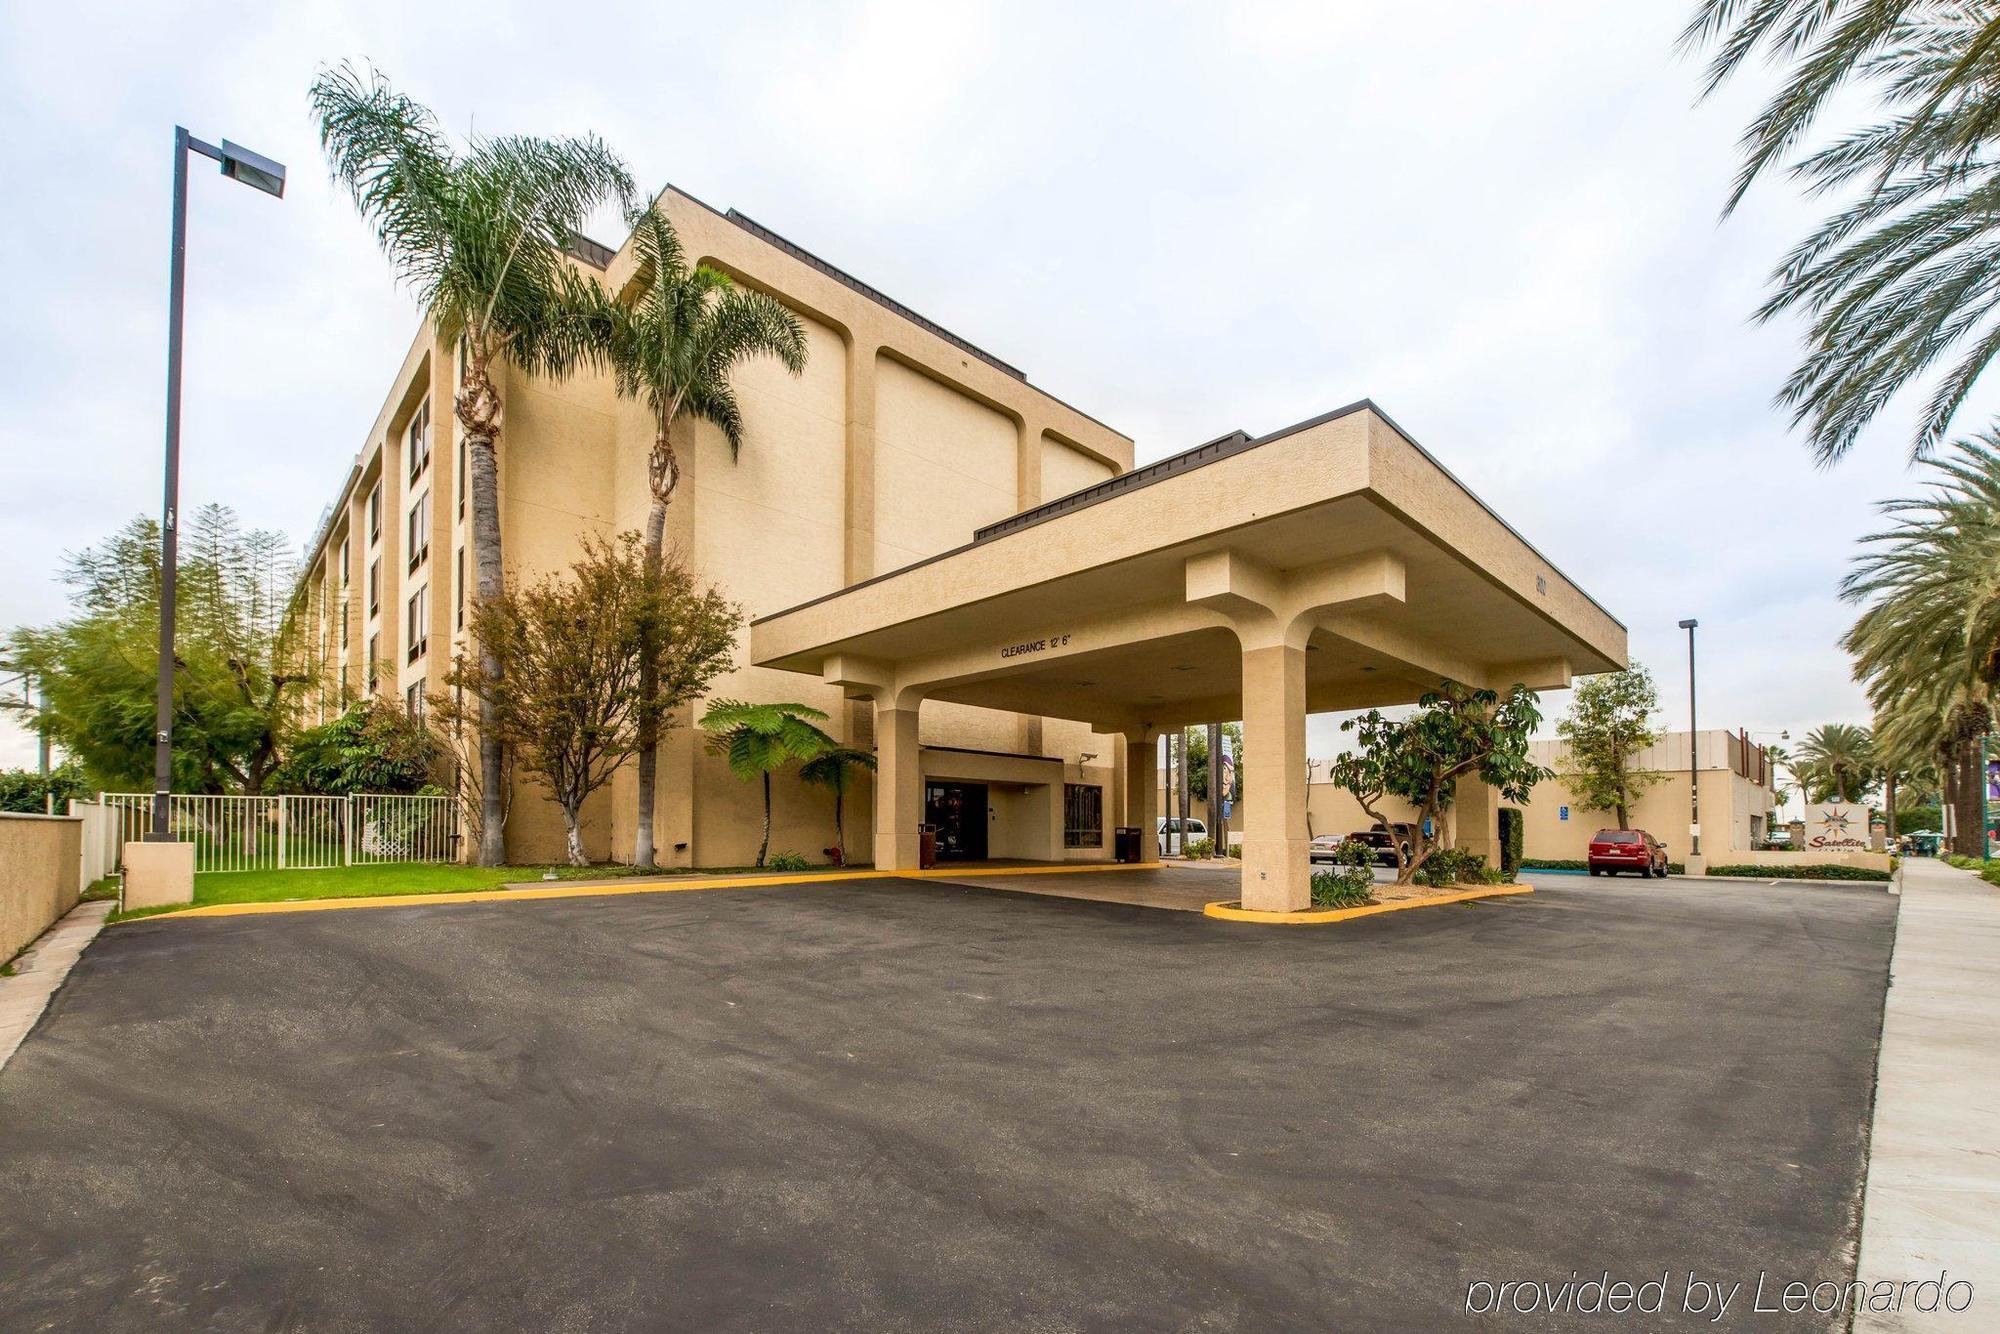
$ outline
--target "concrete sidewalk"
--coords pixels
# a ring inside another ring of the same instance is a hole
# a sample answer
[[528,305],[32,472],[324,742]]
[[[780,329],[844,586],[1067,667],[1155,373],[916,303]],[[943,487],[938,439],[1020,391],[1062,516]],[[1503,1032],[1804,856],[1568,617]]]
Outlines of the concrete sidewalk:
[[0,1069],[4,1067],[38,1019],[84,950],[96,936],[115,903],[108,901],[93,901],[79,904],[32,943],[15,962],[15,976],[0,978]]
[[1930,858],[1911,858],[1902,863],[1902,899],[1886,1003],[1857,1274],[1864,1281],[1964,1279],[1971,1283],[1972,1305],[1958,1314],[1913,1312],[1861,1313],[1855,1331],[1994,1328],[2000,1313],[2000,888]]

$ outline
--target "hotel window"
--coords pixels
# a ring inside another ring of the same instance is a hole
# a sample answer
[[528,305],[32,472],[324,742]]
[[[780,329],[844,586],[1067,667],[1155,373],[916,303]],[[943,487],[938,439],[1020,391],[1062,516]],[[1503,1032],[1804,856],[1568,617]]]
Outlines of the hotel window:
[[458,459],[456,475],[457,501],[457,516],[462,521],[465,514],[467,487],[468,447],[462,436],[458,443]]
[[430,514],[430,496],[427,490],[411,507],[407,518],[406,549],[408,556],[408,569],[413,573],[427,560],[429,548]]
[[338,587],[343,593],[349,585],[351,576],[350,555],[350,539],[343,538],[339,550],[338,579]]
[[426,624],[427,620],[427,587],[422,587],[411,595],[407,603],[407,623],[408,661],[414,662],[424,655],[427,648]]
[[348,697],[349,671],[347,662],[343,660],[339,666],[338,677],[339,694],[341,702],[345,703]]
[[425,711],[425,681],[421,677],[405,690],[406,713],[413,718],[421,718]]
[[371,617],[379,612],[381,584],[381,562],[379,556],[370,562],[368,577],[368,613]]
[[430,400],[426,398],[412,417],[406,433],[406,452],[409,462],[409,479],[412,484],[422,475],[429,463],[431,443],[430,434]]
[[364,671],[367,693],[372,697],[376,692],[377,663],[379,658],[379,635],[371,634],[368,639],[367,654]]
[[465,579],[465,547],[459,546],[455,554],[454,587],[454,614],[455,628],[464,628]]
[[349,647],[350,641],[350,611],[349,600],[343,592],[340,602],[339,612],[340,626],[340,649],[344,659]]
[[1064,784],[1064,848],[1102,848],[1102,787],[1098,785]]
[[381,530],[381,515],[383,495],[382,483],[378,480],[370,495],[367,508],[369,532],[369,541],[371,545],[379,541]]

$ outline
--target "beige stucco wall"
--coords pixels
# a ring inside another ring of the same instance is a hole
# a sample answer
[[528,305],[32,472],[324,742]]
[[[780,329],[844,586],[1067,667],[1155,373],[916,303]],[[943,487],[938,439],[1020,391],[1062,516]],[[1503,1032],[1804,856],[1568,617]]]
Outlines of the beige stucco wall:
[[10,960],[78,902],[80,891],[82,820],[76,817],[0,813],[0,963]]
[[879,507],[876,530],[877,568],[892,569],[969,541],[975,529],[1017,512],[1017,429],[1005,416],[896,360],[884,357],[877,364],[875,484]]
[[1041,442],[1042,492],[1044,500],[1051,500],[1095,484],[1116,475],[1115,469],[1104,463],[1044,433]]

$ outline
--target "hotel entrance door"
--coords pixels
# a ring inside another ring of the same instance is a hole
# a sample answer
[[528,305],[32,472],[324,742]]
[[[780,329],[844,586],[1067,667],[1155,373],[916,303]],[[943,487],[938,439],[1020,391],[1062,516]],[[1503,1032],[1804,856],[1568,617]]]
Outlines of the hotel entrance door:
[[926,822],[935,826],[937,833],[937,855],[940,860],[984,860],[988,854],[988,811],[987,788],[984,784],[945,782],[928,782],[925,789]]

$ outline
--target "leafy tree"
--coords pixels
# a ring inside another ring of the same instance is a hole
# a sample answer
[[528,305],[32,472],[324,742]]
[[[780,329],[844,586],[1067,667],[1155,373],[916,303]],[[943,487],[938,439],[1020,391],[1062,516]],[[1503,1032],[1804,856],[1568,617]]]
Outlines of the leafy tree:
[[280,792],[344,796],[359,793],[409,794],[439,785],[446,758],[423,721],[383,699],[353,702],[344,714],[324,724],[302,730],[291,739],[285,758],[269,785]]
[[[609,302],[610,358],[619,394],[644,399],[654,419],[655,435],[648,468],[651,502],[645,533],[646,558],[652,568],[661,565],[666,511],[681,473],[671,438],[672,424],[681,418],[707,421],[721,430],[735,458],[743,445],[743,421],[729,377],[736,364],[752,356],[771,355],[795,376],[802,372],[806,356],[804,329],[796,316],[773,296],[736,287],[726,275],[704,265],[690,266],[670,221],[657,208],[648,208],[631,218],[642,292],[630,302]],[[657,703],[642,714],[638,772],[635,865],[654,864],[654,818],[659,724]],[[656,700],[656,683],[647,678],[640,687],[648,701]]]
[[0,811],[41,814],[51,809],[57,814],[66,814],[69,800],[87,798],[90,789],[81,764],[72,758],[52,768],[46,776],[37,769],[23,768],[0,770]]
[[1810,802],[1858,802],[1876,785],[1877,777],[1871,737],[1867,728],[1846,724],[1827,724],[1808,733],[1800,748],[1800,758],[1804,765]]
[[844,797],[858,770],[874,771],[877,766],[876,756],[872,752],[836,745],[805,761],[801,766],[800,778],[807,783],[828,788],[834,793],[835,838],[833,847],[836,863],[845,864],[847,860],[844,847]]
[[[311,672],[290,653],[280,634],[293,573],[282,534],[242,528],[233,510],[210,504],[185,517],[180,563],[174,691],[173,786],[176,791],[260,793],[277,765],[295,701]],[[81,763],[94,786],[148,791],[152,784],[160,577],[157,521],[139,517],[97,546],[66,556],[60,577],[69,588],[73,615],[48,627],[17,627],[0,647],[0,667],[33,677],[46,700],[41,707],[0,701]]]
[[447,692],[430,697],[431,710],[461,723],[474,721],[463,700],[482,683],[488,691],[475,717],[491,720],[499,738],[516,751],[521,769],[549,792],[563,811],[569,864],[588,864],[581,837],[581,808],[638,749],[637,719],[643,705],[639,684],[643,626],[650,621],[663,630],[652,642],[657,674],[675,706],[685,704],[728,668],[741,613],[714,589],[700,590],[680,562],[660,574],[648,570],[635,532],[611,542],[586,536],[583,555],[570,570],[474,603],[471,630],[503,667],[497,678],[460,657],[446,675]]
[[[496,450],[503,426],[502,400],[492,372],[505,361],[532,375],[562,378],[582,364],[601,364],[609,341],[599,290],[567,254],[593,210],[610,199],[629,202],[632,181],[619,159],[597,138],[474,137],[459,151],[449,143],[431,111],[396,91],[372,69],[366,78],[345,65],[320,71],[310,97],[333,180],[346,187],[396,271],[426,310],[442,341],[462,340],[454,412],[467,446],[475,602],[501,599],[505,582],[498,506]],[[497,866],[504,858],[502,724],[494,697],[503,662],[481,639],[478,680],[465,682],[478,702],[481,779],[480,864]]]
[[1570,770],[1561,775],[1581,808],[1614,812],[1620,829],[1629,828],[1630,808],[1644,791],[1664,779],[1663,773],[1631,769],[1634,756],[1657,743],[1663,733],[1650,720],[1659,706],[1656,688],[1647,668],[1637,663],[1625,670],[1586,678],[1575,687],[1570,710],[1556,729],[1566,748]]
[[[1205,727],[1186,728],[1190,798],[1191,802],[1204,803],[1208,800],[1208,752],[1207,731]],[[1222,723],[1222,732],[1229,740],[1237,791],[1230,799],[1239,801],[1243,799],[1243,739],[1241,723]]]
[[[1375,709],[1342,722],[1342,730],[1356,734],[1357,748],[1331,762],[1332,780],[1351,791],[1366,814],[1385,826],[1392,825],[1383,801],[1393,796],[1416,808],[1418,828],[1442,829],[1442,815],[1454,804],[1458,780],[1471,776],[1496,788],[1504,799],[1525,804],[1534,785],[1551,775],[1529,758],[1530,739],[1541,720],[1536,692],[1517,685],[1505,696],[1447,681],[1422,697],[1416,710],[1403,720],[1391,720]],[[1398,884],[1409,884],[1437,848],[1438,834],[1420,837],[1418,849],[1407,859],[1397,842]]]
[[[1975,382],[2000,350],[2000,287],[1990,276],[2000,256],[2000,154],[2000,14],[1990,5],[1901,0],[1702,0],[1681,41],[1686,48],[1715,48],[1704,91],[1711,92],[1748,64],[1776,61],[1788,66],[1783,81],[1743,136],[1744,159],[1727,206],[1733,209],[1756,179],[1791,160],[1790,174],[1812,193],[1841,199],[1841,206],[1786,256],[1773,276],[1774,292],[1757,314],[1761,320],[1800,310],[1812,319],[1806,355],[1780,393],[1822,464],[1840,459],[1882,407],[1904,387],[1928,380],[1930,391],[1911,451],[1921,457],[1941,442]],[[1858,89],[1870,99],[1873,118],[1812,146],[1808,139],[1837,93]],[[1949,367],[1934,375],[1931,367],[1949,356]]]
[[808,761],[839,746],[836,741],[815,724],[826,721],[828,714],[800,703],[755,704],[731,699],[713,700],[699,725],[711,733],[708,743],[711,752],[725,758],[732,772],[745,782],[762,780],[763,828],[755,866],[763,867],[768,852],[772,814],[772,774],[793,761]]

